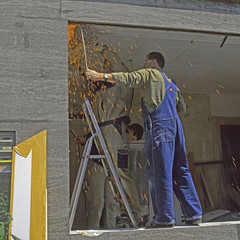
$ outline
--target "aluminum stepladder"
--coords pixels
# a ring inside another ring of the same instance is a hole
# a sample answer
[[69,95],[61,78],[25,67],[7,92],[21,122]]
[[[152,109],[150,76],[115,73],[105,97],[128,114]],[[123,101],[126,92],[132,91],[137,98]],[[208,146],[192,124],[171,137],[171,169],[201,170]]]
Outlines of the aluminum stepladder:
[[[75,216],[78,203],[83,184],[89,158],[90,159],[101,159],[102,164],[107,177],[109,176],[108,171],[106,167],[104,159],[105,159],[107,163],[112,175],[120,194],[129,216],[134,228],[137,227],[137,224],[131,209],[128,202],[122,186],[120,182],[116,171],[110,155],[103,137],[90,103],[88,99],[84,98],[83,110],[91,132],[92,136],[87,139],[84,149],[79,168],[74,187],[72,195],[70,205],[69,224],[70,232],[72,227]],[[99,142],[104,153],[104,155],[90,155],[91,150],[93,142],[94,141],[98,151],[100,153],[98,145],[96,140],[96,136],[98,138]],[[115,198],[115,193],[114,188],[111,181],[109,181],[110,186]]]

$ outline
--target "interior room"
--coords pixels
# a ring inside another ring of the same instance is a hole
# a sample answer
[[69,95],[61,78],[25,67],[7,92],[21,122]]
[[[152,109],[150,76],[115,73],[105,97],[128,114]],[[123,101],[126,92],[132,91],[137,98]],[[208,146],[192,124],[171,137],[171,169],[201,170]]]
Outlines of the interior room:
[[[174,80],[181,91],[187,106],[186,113],[179,113],[184,130],[190,170],[205,214],[221,209],[226,212],[233,213],[240,211],[240,136],[239,132],[240,126],[240,83],[239,79],[240,73],[240,36],[217,34],[202,32],[179,31],[129,27],[102,25],[97,25],[69,22],[68,27],[68,57],[69,115],[70,196],[72,194],[79,166],[84,149],[84,145],[77,141],[77,137],[86,135],[90,130],[83,111],[84,96],[89,100],[93,108],[98,106],[95,97],[94,85],[86,79],[84,73],[87,67],[97,71],[104,72],[104,63],[106,59],[111,65],[113,72],[128,72],[137,70],[143,67],[146,55],[150,52],[155,51],[161,52],[166,61],[164,71],[170,78]],[[138,187],[138,196],[141,204],[143,216],[152,214],[146,177],[144,172],[146,161],[144,157],[144,135],[141,140],[130,142],[131,170]],[[85,208],[85,195],[83,190],[80,195],[72,230],[86,229],[88,214]],[[131,123],[139,123],[143,126],[140,99],[140,90],[135,88],[130,115]],[[84,53],[84,45],[82,39],[84,39],[86,50],[86,57]],[[86,175],[95,173],[87,170]],[[178,220],[181,224],[181,215]]]

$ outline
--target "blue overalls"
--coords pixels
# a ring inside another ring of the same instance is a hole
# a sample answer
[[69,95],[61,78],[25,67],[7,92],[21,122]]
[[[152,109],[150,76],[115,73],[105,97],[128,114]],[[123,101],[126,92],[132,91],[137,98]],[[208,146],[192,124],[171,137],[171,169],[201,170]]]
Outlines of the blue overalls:
[[165,94],[163,102],[151,113],[148,112],[142,98],[142,112],[144,121],[145,137],[145,149],[147,160],[146,165],[146,170],[152,199],[154,214],[153,221],[158,224],[172,224],[176,221],[174,219],[173,198],[173,191],[174,191],[180,202],[183,213],[187,220],[198,219],[202,217],[202,211],[198,196],[189,171],[186,153],[184,135],[181,123],[177,113],[176,106],[177,87],[174,83],[167,80],[164,74],[160,72],[164,80],[165,86]]

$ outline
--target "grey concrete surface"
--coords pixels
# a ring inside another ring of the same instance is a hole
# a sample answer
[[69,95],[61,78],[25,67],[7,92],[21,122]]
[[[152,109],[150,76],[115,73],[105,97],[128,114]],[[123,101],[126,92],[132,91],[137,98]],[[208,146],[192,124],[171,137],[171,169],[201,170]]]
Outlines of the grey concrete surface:
[[[87,240],[96,238],[102,240],[113,240],[117,239],[126,240],[135,240],[139,239],[150,240],[207,240],[239,240],[240,234],[239,236],[240,230],[240,222],[229,222],[228,224],[218,223],[204,223],[197,227],[196,226],[192,227],[183,226],[179,227],[175,227],[170,229],[149,229],[129,230],[125,230],[106,232],[95,232],[91,231],[87,232],[79,232],[79,239]],[[74,236],[77,232],[74,232],[70,239],[75,239]],[[90,237],[86,235],[92,236]]]
[[121,0],[123,1],[115,0],[81,0],[79,1],[88,2],[100,2],[117,3],[133,5],[146,6],[154,7],[167,8],[183,9],[214,12],[224,13],[239,14],[240,10],[240,1],[238,0],[201,0],[197,1],[193,0],[181,0],[183,1],[175,0],[167,0],[169,1],[163,0]]
[[62,10],[61,15],[63,19],[88,23],[109,24],[133,27],[144,27],[154,29],[163,29],[199,32],[223,33],[231,35],[240,35],[240,16],[238,15],[201,11],[178,9],[171,9],[157,8],[142,6],[118,4],[93,2],[88,2],[70,1],[62,0]]

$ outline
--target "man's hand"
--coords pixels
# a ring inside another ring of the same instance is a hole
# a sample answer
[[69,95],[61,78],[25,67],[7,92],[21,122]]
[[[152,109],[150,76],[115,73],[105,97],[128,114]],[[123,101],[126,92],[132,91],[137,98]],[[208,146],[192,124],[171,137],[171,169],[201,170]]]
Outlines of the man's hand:
[[[85,73],[85,74],[87,78],[87,80],[100,81],[104,81],[104,75],[103,73],[99,73],[93,70],[87,69]],[[107,74],[108,76],[107,82],[113,83],[117,83],[116,82],[113,78],[112,74],[110,73]]]
[[87,140],[85,136],[81,136],[75,135],[74,140],[76,143],[76,144],[80,144],[85,145],[86,141]]
[[103,81],[103,74],[101,73],[99,73],[93,70],[87,69],[87,72],[86,70],[85,74],[88,80],[99,81]]

